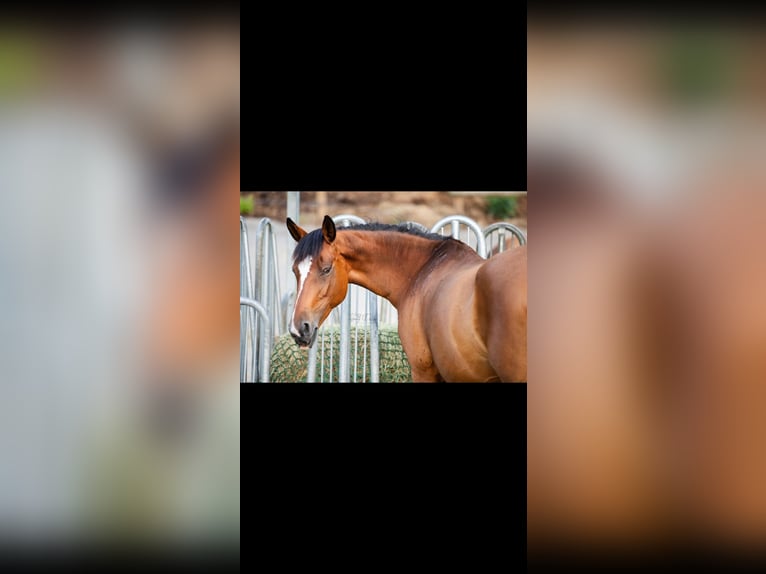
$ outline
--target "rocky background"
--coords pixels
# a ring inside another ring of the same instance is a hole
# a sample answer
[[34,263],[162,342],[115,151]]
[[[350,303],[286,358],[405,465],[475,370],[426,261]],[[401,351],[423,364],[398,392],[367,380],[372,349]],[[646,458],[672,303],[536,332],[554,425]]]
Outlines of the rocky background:
[[[425,192],[421,191],[399,192],[327,192],[300,192],[301,225],[310,228],[319,226],[324,215],[353,214],[369,220],[385,223],[395,223],[403,221],[416,221],[430,228],[436,222],[447,215],[462,214],[474,219],[483,227],[497,221],[508,221],[527,231],[527,195],[506,196],[464,195],[460,192]],[[252,217],[267,217],[280,222],[286,218],[287,192],[241,192],[241,198],[248,203],[252,201]],[[503,201],[515,202],[515,209],[503,215]]]

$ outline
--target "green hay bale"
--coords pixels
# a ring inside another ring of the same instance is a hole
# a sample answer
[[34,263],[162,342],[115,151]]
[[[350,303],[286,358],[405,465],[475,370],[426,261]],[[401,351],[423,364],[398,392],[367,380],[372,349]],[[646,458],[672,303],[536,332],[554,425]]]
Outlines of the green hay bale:
[[[271,382],[306,382],[308,370],[308,349],[299,349],[289,333],[277,338],[271,356],[270,378]],[[411,382],[411,369],[400,342],[397,330],[391,327],[380,327],[379,335],[380,382]],[[340,330],[338,326],[331,326],[325,329],[324,340],[324,367],[322,363],[322,333],[318,334],[316,342],[317,349],[316,381],[322,381],[324,373],[324,381],[337,381],[339,376]],[[370,337],[369,328],[352,328],[350,342],[350,356],[349,377],[354,381],[354,351],[355,345],[357,350],[356,382],[370,382]],[[362,366],[366,350],[367,367]],[[333,360],[332,370],[330,366],[330,356],[331,352]]]

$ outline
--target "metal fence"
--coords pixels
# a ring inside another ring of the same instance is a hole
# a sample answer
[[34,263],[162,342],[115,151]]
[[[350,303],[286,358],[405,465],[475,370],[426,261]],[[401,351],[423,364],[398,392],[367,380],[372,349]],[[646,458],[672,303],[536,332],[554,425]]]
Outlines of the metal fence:
[[280,288],[276,247],[271,220],[267,218],[260,219],[256,230],[255,243],[256,247],[255,266],[251,261],[248,230],[245,220],[240,216],[240,382],[268,381],[268,368],[261,368],[269,363],[273,338],[280,335],[282,330]]
[[523,231],[516,226],[506,222],[499,222],[488,226],[482,231],[485,239],[488,258],[513,247],[515,243],[520,246],[526,244],[526,236]]
[[[255,355],[255,317],[247,308],[243,308],[241,302],[240,311],[240,381],[245,382],[254,379]],[[246,221],[240,216],[240,297],[252,301],[254,297],[254,289],[249,247],[249,239]]]

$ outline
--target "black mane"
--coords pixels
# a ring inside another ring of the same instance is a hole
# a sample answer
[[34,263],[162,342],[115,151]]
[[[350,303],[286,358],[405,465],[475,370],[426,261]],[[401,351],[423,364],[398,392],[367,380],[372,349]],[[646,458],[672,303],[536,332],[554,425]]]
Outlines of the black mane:
[[[406,223],[394,224],[396,225],[373,222],[364,224],[354,224],[348,227],[340,226],[336,226],[337,233],[347,230],[384,231],[392,231],[416,236],[436,241],[442,241],[449,238],[438,234],[423,231],[417,228],[411,227]],[[321,250],[324,238],[323,237],[321,228],[309,232],[306,236],[305,235],[296,246],[293,255],[293,261],[301,261],[307,257],[317,257]]]
[[324,239],[321,228],[310,232],[301,239],[296,246],[294,250],[293,257],[294,262],[303,260],[307,257],[316,257],[321,251]]
[[417,236],[433,240],[445,240],[447,237],[437,234],[423,231],[415,227],[410,227],[408,223],[392,224],[388,224],[374,222],[363,224],[355,224],[348,227],[337,227],[338,232],[346,229],[350,229],[374,231],[394,231]]

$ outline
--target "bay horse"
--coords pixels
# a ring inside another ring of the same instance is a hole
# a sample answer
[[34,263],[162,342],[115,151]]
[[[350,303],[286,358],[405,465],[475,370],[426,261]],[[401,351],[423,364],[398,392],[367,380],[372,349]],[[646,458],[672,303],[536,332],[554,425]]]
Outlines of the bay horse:
[[297,344],[304,349],[314,344],[318,329],[333,309],[345,300],[349,282],[361,286],[392,302],[399,315],[398,333],[410,364],[413,382],[526,382],[527,280],[527,246],[512,249],[486,260],[461,241],[405,227],[373,223],[337,229],[332,219],[326,215],[321,228],[308,233],[287,217],[287,228],[297,244],[293,254],[292,267],[299,287],[289,329]]

